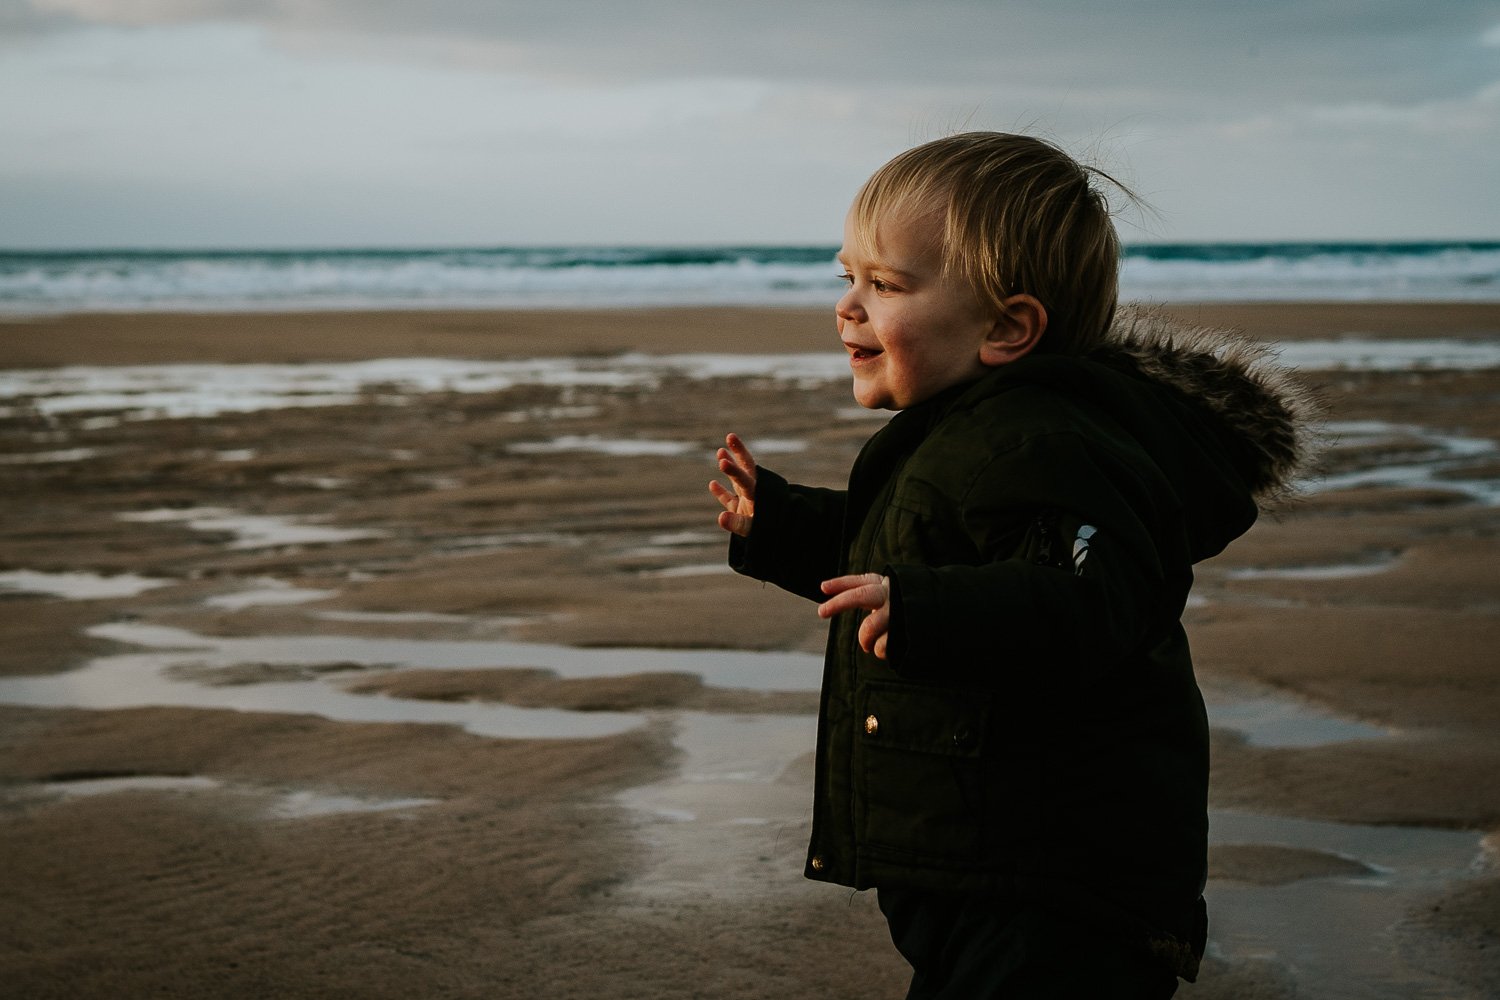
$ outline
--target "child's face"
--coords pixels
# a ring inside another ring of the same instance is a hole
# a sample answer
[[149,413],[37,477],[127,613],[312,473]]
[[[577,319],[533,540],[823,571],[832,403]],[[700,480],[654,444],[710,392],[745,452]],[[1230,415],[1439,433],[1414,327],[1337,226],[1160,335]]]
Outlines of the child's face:
[[881,245],[878,258],[856,238],[852,212],[846,220],[843,248],[838,255],[849,288],[836,305],[837,328],[850,357],[854,396],[863,407],[899,410],[915,405],[945,389],[981,376],[987,369],[980,359],[980,347],[997,322],[967,285],[945,273],[940,255],[941,219],[932,212],[920,212],[880,221],[878,236]]

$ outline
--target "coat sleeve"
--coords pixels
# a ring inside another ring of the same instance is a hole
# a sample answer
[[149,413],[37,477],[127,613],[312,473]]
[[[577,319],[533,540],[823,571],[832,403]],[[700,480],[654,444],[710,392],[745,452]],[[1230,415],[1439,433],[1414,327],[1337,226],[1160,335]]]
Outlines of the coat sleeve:
[[1134,463],[1091,447],[1075,434],[1054,434],[1032,439],[990,460],[957,501],[959,524],[979,557],[973,565],[894,564],[885,568],[893,590],[888,656],[893,670],[913,678],[967,679],[989,686],[1042,677],[1064,685],[1089,682],[1177,619],[1190,579],[1169,581],[1155,530],[1164,516],[1160,484],[1151,482],[1151,466],[1144,458]]
[[730,536],[729,564],[736,572],[776,585],[792,593],[818,602],[826,598],[819,589],[820,582],[838,575],[846,498],[846,492],[791,484],[776,473],[757,466],[755,512],[749,536]]

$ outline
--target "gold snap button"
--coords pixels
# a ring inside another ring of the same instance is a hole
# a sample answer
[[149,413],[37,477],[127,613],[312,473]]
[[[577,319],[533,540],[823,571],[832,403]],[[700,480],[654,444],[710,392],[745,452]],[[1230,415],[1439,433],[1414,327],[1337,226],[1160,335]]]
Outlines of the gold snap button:
[[864,725],[865,733],[870,736],[875,736],[879,730],[879,721],[876,715],[870,713],[864,721]]
[[822,872],[826,866],[826,863],[821,855],[815,855],[810,860],[810,866],[814,872]]

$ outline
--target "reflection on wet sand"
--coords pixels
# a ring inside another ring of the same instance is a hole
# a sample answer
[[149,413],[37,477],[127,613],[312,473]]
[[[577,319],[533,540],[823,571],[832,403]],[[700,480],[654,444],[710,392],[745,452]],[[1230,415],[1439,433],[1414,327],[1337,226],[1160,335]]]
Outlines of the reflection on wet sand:
[[[257,849],[208,858],[204,878],[231,878],[231,887],[168,893],[176,923],[197,933],[200,898],[232,915],[278,891],[285,856],[255,868],[256,851],[301,848],[324,825],[334,861],[358,843],[379,868],[364,889],[424,887],[339,911],[370,939],[403,940],[370,918],[420,909],[420,899],[493,869],[505,893],[538,881],[554,922],[515,924],[506,940],[543,967],[646,937],[685,957],[714,925],[716,954],[760,935],[778,951],[866,969],[885,939],[872,907],[838,896],[839,941],[816,942],[807,922],[831,897],[801,886],[821,628],[804,609],[728,575],[700,500],[720,431],[760,432],[760,452],[834,483],[878,415],[848,421],[843,358],[820,355],[642,355],[310,364],[82,367],[0,373],[8,450],[0,474],[38,502],[8,520],[0,600],[17,655],[0,677],[0,713],[13,723],[4,791],[7,845],[87,839],[88,821],[152,862],[149,848],[233,817]],[[1284,344],[1287,359],[1332,373],[1343,409],[1326,471],[1302,509],[1263,524],[1224,560],[1204,568],[1189,616],[1213,726],[1235,808],[1214,807],[1211,968],[1184,996],[1480,996],[1420,960],[1431,940],[1412,935],[1412,914],[1450,887],[1489,884],[1481,831],[1430,827],[1409,785],[1465,780],[1492,737],[1457,720],[1486,718],[1487,678],[1468,670],[1461,633],[1498,599],[1486,570],[1500,492],[1492,386],[1500,351],[1494,340],[1341,339]],[[1326,624],[1358,613],[1396,621],[1453,593],[1462,600],[1451,631],[1428,640],[1429,662],[1340,660]],[[1315,796],[1326,773],[1372,779],[1357,823]],[[87,922],[97,900],[42,880],[23,895]],[[1266,674],[1251,655],[1288,629],[1285,672]],[[332,874],[297,875],[297,899],[347,882],[340,864]],[[1484,823],[1489,793],[1477,785],[1450,825]],[[487,927],[496,892],[443,929]],[[401,879],[457,860],[465,873],[430,885]],[[105,883],[118,868],[82,851],[72,862]],[[1425,772],[1435,732],[1462,751]],[[1312,791],[1276,797],[1292,763]],[[663,965],[652,973],[703,983],[704,970]],[[112,890],[132,904],[155,882]],[[383,973],[430,980],[437,965]],[[1226,639],[1250,628],[1250,654]],[[704,428],[705,412],[735,426]],[[586,829],[587,854],[567,848]]]

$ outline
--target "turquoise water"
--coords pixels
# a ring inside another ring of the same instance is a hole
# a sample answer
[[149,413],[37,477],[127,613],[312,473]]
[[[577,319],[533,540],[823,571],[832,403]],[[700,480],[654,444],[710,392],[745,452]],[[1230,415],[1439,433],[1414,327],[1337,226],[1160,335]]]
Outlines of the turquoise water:
[[[176,251],[166,250],[0,251],[0,313],[20,314],[99,310],[243,310],[289,308],[409,308],[744,304],[826,305],[838,296],[836,245],[815,246],[538,247]],[[1121,279],[1125,299],[1161,302],[1264,300],[1500,301],[1500,242],[1436,242],[1424,243],[1193,243],[1137,245],[1127,248]]]

